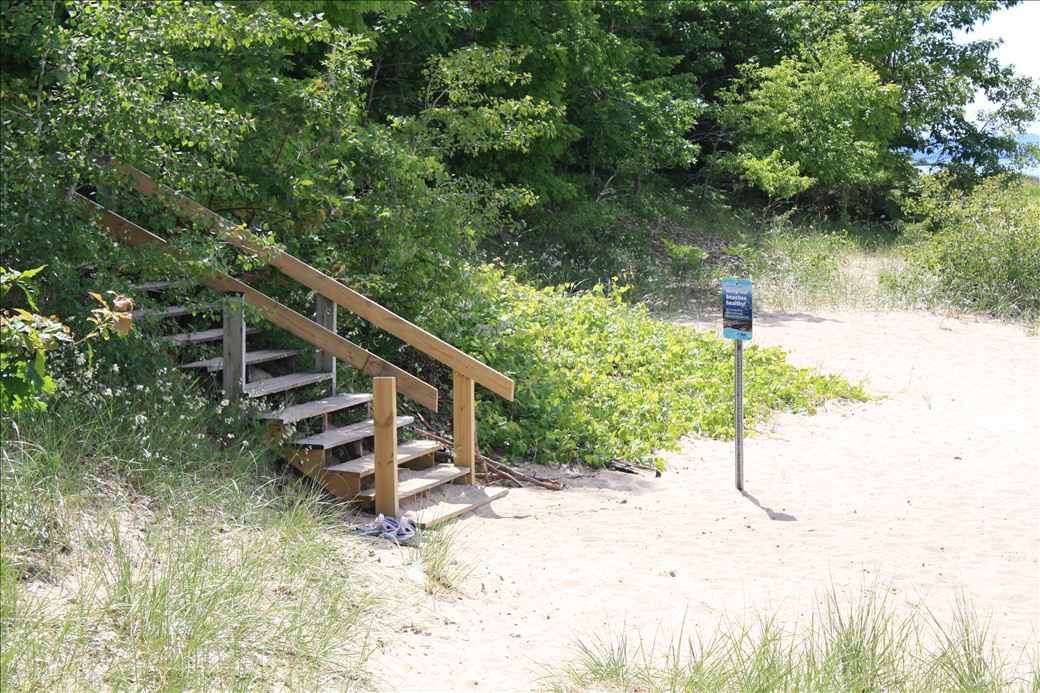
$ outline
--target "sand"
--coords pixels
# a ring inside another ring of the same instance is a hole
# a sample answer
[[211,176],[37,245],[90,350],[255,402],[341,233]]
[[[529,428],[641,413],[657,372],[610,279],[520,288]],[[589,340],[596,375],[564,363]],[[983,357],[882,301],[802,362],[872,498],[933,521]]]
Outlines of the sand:
[[852,593],[875,583],[901,605],[923,604],[941,615],[963,594],[991,622],[1001,648],[1035,648],[1040,621],[1040,340],[1018,326],[913,313],[826,313],[815,315],[756,315],[755,343],[782,346],[793,362],[862,381],[880,400],[832,405],[815,416],[780,415],[746,444],[746,496],[734,490],[732,443],[691,438],[669,458],[666,474],[569,473],[565,491],[521,488],[458,523],[457,554],[474,569],[459,594],[426,596],[418,569],[400,550],[374,542],[368,552],[371,574],[400,604],[385,615],[394,626],[372,634],[377,648],[370,664],[376,689],[404,691],[521,691],[535,688],[546,666],[567,660],[575,635],[628,633],[665,644],[680,626],[709,635],[721,618],[770,610],[788,625],[806,621],[815,601],[831,588]]

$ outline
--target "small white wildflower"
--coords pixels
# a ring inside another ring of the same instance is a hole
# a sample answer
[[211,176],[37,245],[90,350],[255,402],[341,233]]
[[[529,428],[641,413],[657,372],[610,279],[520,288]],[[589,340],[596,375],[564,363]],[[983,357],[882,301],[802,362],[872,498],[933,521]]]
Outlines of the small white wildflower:
[[82,353],[77,353],[75,359],[76,365],[81,366],[86,365],[86,356]]
[[228,433],[226,437],[227,437],[228,440],[234,440],[234,434],[232,433]]
[[111,371],[114,373],[119,373],[119,367],[117,363],[113,363],[111,367]]
[[224,421],[227,424],[229,424],[233,423],[233,418],[231,417],[227,417],[229,418],[225,418]]
[[143,391],[144,389],[144,385],[142,384],[138,384],[135,386],[135,390],[139,391]]
[[143,414],[138,413],[135,417],[135,421],[138,425],[143,426],[147,423],[147,417]]
[[151,459],[153,455],[149,450],[145,449],[143,449],[143,454],[145,459]]
[[103,391],[103,395],[107,397],[111,397],[113,394],[113,392],[111,388],[106,387]]
[[225,408],[230,405],[230,401],[227,399],[222,399],[219,404],[220,408]]

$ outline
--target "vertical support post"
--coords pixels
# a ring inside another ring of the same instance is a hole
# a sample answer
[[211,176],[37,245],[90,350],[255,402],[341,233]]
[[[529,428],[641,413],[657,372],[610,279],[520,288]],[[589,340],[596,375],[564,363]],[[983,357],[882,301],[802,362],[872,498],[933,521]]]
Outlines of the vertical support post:
[[474,380],[459,372],[453,371],[453,433],[455,448],[455,466],[469,467],[469,473],[465,478],[467,484],[475,484],[476,440],[474,386]]
[[735,414],[734,418],[735,436],[735,483],[737,489],[743,491],[744,487],[744,457],[743,453],[744,423],[744,413],[743,390],[744,381],[743,370],[744,361],[743,354],[743,340],[734,340],[735,375]]
[[[332,300],[320,294],[316,294],[315,322],[333,332],[337,332],[337,304]],[[316,353],[316,372],[332,373],[330,389],[330,395],[336,394],[336,358],[324,350],[318,349]]]
[[396,401],[396,379],[392,377],[374,377],[373,382],[374,430],[375,482],[375,512],[388,516],[395,516],[399,515],[398,478],[396,461],[397,453]]
[[224,397],[230,401],[237,401],[244,393],[246,378],[245,356],[246,348],[246,332],[244,316],[242,294],[235,293],[226,295],[227,300],[223,307],[223,335],[222,372]]

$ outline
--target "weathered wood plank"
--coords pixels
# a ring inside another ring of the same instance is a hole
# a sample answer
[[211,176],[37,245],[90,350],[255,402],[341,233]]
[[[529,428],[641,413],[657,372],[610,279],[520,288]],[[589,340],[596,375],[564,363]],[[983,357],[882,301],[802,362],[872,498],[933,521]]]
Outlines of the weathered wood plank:
[[246,384],[244,391],[245,396],[252,398],[258,398],[327,381],[330,375],[326,373],[303,372],[270,378]]
[[[223,273],[216,273],[201,280],[206,286],[223,293],[243,293],[246,302],[259,307],[264,318],[371,376],[392,376],[397,378],[399,390],[420,404],[434,411],[438,410],[438,394],[436,388],[402,370],[344,338],[326,329],[253,288]],[[156,246],[168,251],[166,242],[142,227],[100,206],[78,193],[72,193],[74,198],[98,214],[98,220],[108,228],[114,237],[134,247]]]
[[[180,346],[203,343],[221,340],[223,336],[223,328],[214,328],[208,330],[170,335],[164,338],[175,345]],[[246,334],[248,336],[258,333],[260,329],[253,327],[247,327]]]
[[456,370],[453,374],[453,434],[455,446],[455,465],[469,469],[468,483],[475,484],[476,431],[475,416],[474,381]]
[[[333,333],[337,333],[337,303],[319,294],[316,297],[315,322]],[[315,370],[321,372],[328,372],[332,374],[330,394],[336,394],[336,360],[334,355],[322,349],[318,349],[315,358]]]
[[[397,450],[396,464],[400,466],[419,458],[429,455],[443,448],[443,445],[434,441],[424,440],[412,440],[399,444]],[[326,471],[353,474],[360,478],[364,478],[374,473],[375,469],[375,453],[369,453],[356,458],[329,466]]]
[[[327,449],[337,447],[361,440],[374,434],[373,418],[364,421],[333,429],[299,439],[294,441],[294,445]],[[396,421],[396,427],[403,427],[413,422],[414,418],[410,416],[397,416]]]
[[[423,471],[401,470],[398,485],[398,498],[402,500],[450,483],[455,480],[468,474],[468,469],[456,467],[451,465],[440,465]],[[358,499],[366,502],[370,502],[377,497],[378,483],[377,487],[372,489],[364,489],[359,492]]]
[[365,393],[341,393],[341,394],[321,399],[285,407],[276,411],[259,413],[260,418],[275,421],[281,424],[293,423],[308,418],[322,416],[372,401],[372,395]]
[[279,249],[261,248],[240,228],[209,209],[166,186],[157,184],[146,174],[127,164],[118,164],[119,169],[129,175],[135,190],[167,200],[171,206],[187,218],[198,220],[214,225],[224,238],[233,244],[252,253],[260,254],[269,264],[300,283],[341,305],[348,310],[457,371],[461,372],[490,390],[511,401],[514,396],[514,383],[510,378],[440,339],[295,257]]
[[229,400],[236,401],[244,394],[246,383],[246,338],[243,303],[240,295],[229,296],[223,310],[223,332],[222,355],[219,360],[223,371],[222,375],[224,396]]
[[414,498],[403,504],[401,508],[402,513],[423,529],[437,525],[474,510],[508,494],[507,488],[480,488],[468,485],[464,486],[447,485],[443,487],[443,491],[438,492],[439,498]]
[[[244,364],[248,366],[292,357],[299,353],[299,349],[266,349],[244,353]],[[180,369],[198,368],[213,372],[223,370],[224,358],[219,356],[195,361],[179,365]]]
[[396,394],[395,378],[378,377],[373,379],[374,414],[373,418],[374,436],[375,487],[372,494],[377,512],[389,517],[397,517],[399,508],[397,457]]

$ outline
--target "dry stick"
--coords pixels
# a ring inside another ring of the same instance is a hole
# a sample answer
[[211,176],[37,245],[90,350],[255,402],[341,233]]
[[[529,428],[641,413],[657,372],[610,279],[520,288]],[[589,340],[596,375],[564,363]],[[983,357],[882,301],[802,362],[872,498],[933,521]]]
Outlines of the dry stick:
[[536,485],[551,490],[562,490],[563,484],[559,480],[547,479],[543,479],[529,475],[490,459],[480,454],[479,459],[490,469],[494,469],[496,473],[503,475],[520,483],[521,481]]
[[[564,485],[558,480],[541,478],[523,473],[518,470],[506,466],[481,454],[478,447],[476,453],[477,460],[483,463],[489,475],[492,471],[496,474],[521,486],[525,482],[551,490],[561,490]],[[412,429],[421,436],[449,446],[454,446],[453,442],[436,434],[419,429]]]

